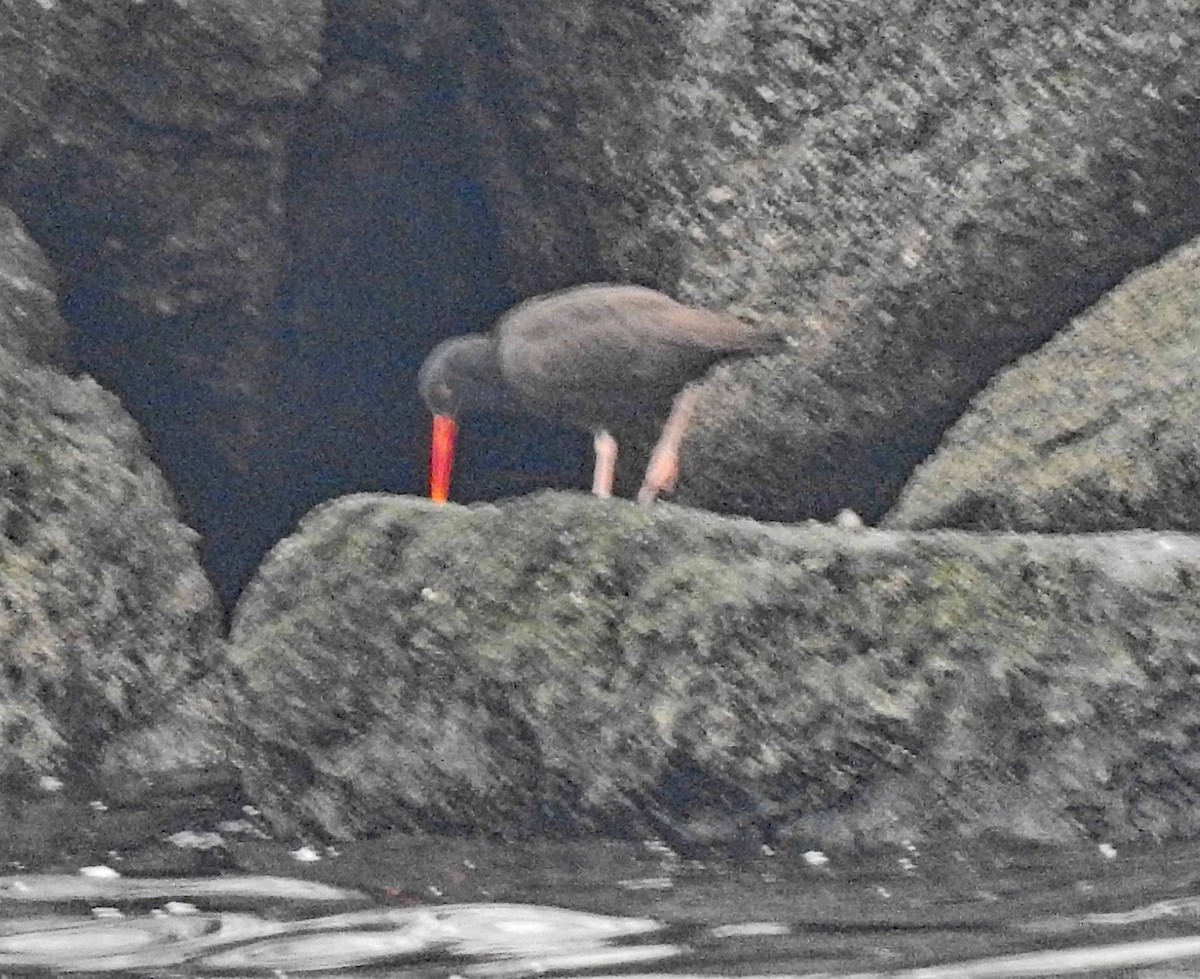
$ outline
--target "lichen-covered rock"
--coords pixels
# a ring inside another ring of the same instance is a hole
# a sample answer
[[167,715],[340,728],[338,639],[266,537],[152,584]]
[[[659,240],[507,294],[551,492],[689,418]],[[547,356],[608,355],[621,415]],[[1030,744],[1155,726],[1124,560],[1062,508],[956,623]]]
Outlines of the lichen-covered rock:
[[1200,716],[1192,689],[1200,670],[1196,644],[1200,542],[1177,534],[1062,537],[891,532],[752,524],[668,506],[649,508],[549,492],[496,507],[461,508],[381,495],[350,496],[315,510],[271,555],[235,610],[232,657],[246,682],[235,720],[244,726],[246,789],[280,829],[318,828],[339,839],[400,827],[510,834],[537,831],[663,832],[684,840],[761,833],[826,845],[988,832],[1039,839],[1163,837],[1200,830],[1200,758],[1190,748]]
[[788,365],[740,364],[721,372],[685,445],[680,502],[775,519],[828,518],[848,506],[873,521],[891,505],[906,477],[994,372],[1044,340],[1132,270],[1200,231],[1200,171],[1194,160],[1200,98],[1200,21],[1191,2],[1128,4],[1104,0],[1058,3],[961,0],[779,3],[774,0],[576,0],[533,18],[523,0],[489,0],[509,60],[492,71],[496,104],[486,162],[523,293],[560,285],[579,275],[649,283],[688,300],[736,308],[812,339],[802,361]]
[[1197,352],[1200,348],[1200,240],[1177,250],[1153,268],[1134,275],[1058,337],[1001,374],[973,403],[930,460],[917,470],[886,523],[905,528],[946,527],[1048,531],[1091,531],[1142,528],[1200,531],[1200,385],[1197,373]]
[[165,710],[187,682],[213,666],[222,618],[214,594],[199,565],[196,534],[181,523],[174,495],[148,456],[142,437],[115,397],[87,378],[77,380],[28,364],[0,349],[0,777],[18,785],[36,775],[56,772],[87,773],[108,738]]

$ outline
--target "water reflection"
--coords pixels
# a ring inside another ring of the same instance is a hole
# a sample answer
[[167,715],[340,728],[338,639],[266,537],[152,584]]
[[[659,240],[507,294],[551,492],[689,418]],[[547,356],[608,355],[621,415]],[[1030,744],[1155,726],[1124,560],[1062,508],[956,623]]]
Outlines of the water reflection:
[[[596,915],[546,907],[494,904],[370,910],[291,921],[275,921],[247,914],[159,914],[126,919],[40,918],[5,921],[0,938],[0,966],[7,968],[38,967],[71,972],[144,971],[186,963],[218,971],[306,972],[345,968],[406,958],[462,959],[462,973],[488,975],[601,967],[667,957],[679,950],[669,945],[646,945],[624,949],[608,949],[613,940],[654,932],[662,926],[651,920]],[[233,879],[242,886],[253,879]],[[36,890],[36,876],[28,882]]]
[[18,874],[0,878],[0,971],[24,972],[272,976],[353,971],[359,976],[416,979],[569,975],[642,977],[727,976],[853,977],[857,979],[984,979],[1060,975],[1110,975],[1154,979],[1200,975],[1200,860],[1191,848],[1159,848],[1135,855],[1033,848],[922,855],[911,847],[870,861],[769,853],[731,860],[685,861],[669,851],[607,844],[520,846],[394,840],[348,848],[336,858],[280,874],[287,851],[262,845],[238,853],[238,865],[271,872],[196,878],[96,878],[62,874]]

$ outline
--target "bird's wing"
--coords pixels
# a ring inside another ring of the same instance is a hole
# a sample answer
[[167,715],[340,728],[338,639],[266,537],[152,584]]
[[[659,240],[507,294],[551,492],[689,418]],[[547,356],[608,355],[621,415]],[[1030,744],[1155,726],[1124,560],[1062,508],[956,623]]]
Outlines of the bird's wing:
[[760,349],[761,334],[753,327],[731,316],[687,307],[662,294],[636,286],[589,286],[541,297],[513,309],[497,326],[497,348],[504,379],[532,405],[546,411],[551,403],[570,405],[578,416],[596,405],[601,411],[619,404],[661,404],[723,357]]
[[762,344],[763,335],[759,329],[729,314],[685,306],[661,294],[645,290],[648,295],[634,294],[621,311],[628,319],[636,318],[636,328],[639,335],[647,342],[689,347],[716,355],[733,354],[756,349]]
[[662,344],[672,347],[685,347],[718,355],[753,350],[761,346],[764,335],[761,330],[728,314],[688,307],[663,294],[644,287],[625,285],[594,285],[576,288],[534,299],[515,308],[498,323],[497,332],[501,345],[510,339],[525,346],[557,343],[569,336],[597,351],[613,347]]

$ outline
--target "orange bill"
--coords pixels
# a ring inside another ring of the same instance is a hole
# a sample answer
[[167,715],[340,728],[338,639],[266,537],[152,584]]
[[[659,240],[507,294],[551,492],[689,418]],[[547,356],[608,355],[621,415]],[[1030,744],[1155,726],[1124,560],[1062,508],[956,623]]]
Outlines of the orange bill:
[[449,495],[457,429],[457,423],[450,415],[434,415],[433,422],[430,477],[430,496],[433,501],[440,504],[448,501]]

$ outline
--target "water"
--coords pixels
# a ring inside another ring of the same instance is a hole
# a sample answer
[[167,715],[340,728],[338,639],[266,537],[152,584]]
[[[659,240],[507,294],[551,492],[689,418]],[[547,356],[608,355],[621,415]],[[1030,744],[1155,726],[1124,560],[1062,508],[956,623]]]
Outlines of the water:
[[324,975],[428,978],[525,976],[894,976],[913,979],[1096,975],[1158,979],[1200,975],[1200,848],[1176,846],[1126,852],[1100,848],[899,847],[867,857],[783,850],[685,860],[659,843],[500,844],[466,840],[383,839],[329,851],[317,846],[298,852],[270,840],[184,836],[182,847],[213,846],[229,872],[219,877],[137,877],[118,853],[106,855],[123,877],[80,877],[67,865],[44,868],[73,874],[54,877],[10,867],[0,882],[0,972],[9,975],[64,973],[145,976],[249,976]]

